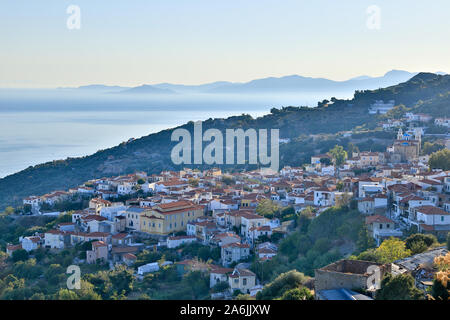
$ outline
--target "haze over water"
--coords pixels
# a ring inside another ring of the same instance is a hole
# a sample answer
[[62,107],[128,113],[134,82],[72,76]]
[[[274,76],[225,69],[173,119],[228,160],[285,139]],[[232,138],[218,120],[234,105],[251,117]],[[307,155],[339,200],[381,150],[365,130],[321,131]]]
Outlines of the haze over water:
[[286,106],[316,106],[318,101],[333,96],[340,98],[348,98],[352,96],[352,92],[271,95],[193,94],[129,96],[114,94],[104,94],[66,90],[11,90],[1,89],[0,94],[0,178],[14,173],[33,165],[49,161],[89,155],[99,150],[112,147],[131,138],[137,138],[169,128],[175,127],[190,121],[220,118],[246,113],[256,117],[269,113],[271,108]]

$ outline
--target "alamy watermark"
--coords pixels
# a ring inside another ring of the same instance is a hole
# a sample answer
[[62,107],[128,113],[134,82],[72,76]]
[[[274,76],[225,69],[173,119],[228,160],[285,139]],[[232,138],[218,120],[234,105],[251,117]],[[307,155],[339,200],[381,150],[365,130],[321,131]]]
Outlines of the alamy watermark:
[[366,21],[366,25],[369,30],[380,30],[381,28],[381,8],[376,5],[372,5],[367,8],[366,12],[368,16]]
[[67,7],[66,12],[66,13],[70,15],[67,19],[66,24],[67,28],[70,30],[78,29],[78,31],[81,27],[81,10],[79,6],[75,5],[71,5]]
[[[177,165],[184,164],[204,164],[211,165],[215,164],[220,165],[225,164],[229,165],[242,164],[249,164],[267,166],[261,169],[270,169],[274,172],[278,171],[279,167],[279,129],[270,129],[270,156],[268,153],[268,129],[262,129],[257,130],[252,128],[246,130],[240,129],[225,129],[225,148],[223,135],[220,130],[211,128],[207,130],[203,133],[201,120],[194,123],[194,137],[192,142],[191,133],[186,129],[177,129],[172,132],[171,140],[180,142],[172,149],[171,156],[172,162]],[[203,148],[203,142],[208,142],[210,143]],[[248,157],[246,157],[246,148],[248,151]]]
[[75,265],[71,265],[67,267],[66,273],[70,275],[67,280],[66,284],[68,289],[71,290],[75,289],[77,290],[81,289],[81,271],[79,266]]

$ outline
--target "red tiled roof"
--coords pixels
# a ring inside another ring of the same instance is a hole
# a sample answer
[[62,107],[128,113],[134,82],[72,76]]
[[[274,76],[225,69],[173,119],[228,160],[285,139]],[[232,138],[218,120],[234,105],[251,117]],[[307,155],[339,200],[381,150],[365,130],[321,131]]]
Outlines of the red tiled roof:
[[394,221],[390,219],[385,216],[379,215],[373,215],[375,216],[370,216],[366,217],[366,224],[377,223],[394,223]]
[[418,212],[428,215],[450,215],[450,213],[449,213],[445,211],[440,208],[428,205],[426,206],[415,207],[414,209]]

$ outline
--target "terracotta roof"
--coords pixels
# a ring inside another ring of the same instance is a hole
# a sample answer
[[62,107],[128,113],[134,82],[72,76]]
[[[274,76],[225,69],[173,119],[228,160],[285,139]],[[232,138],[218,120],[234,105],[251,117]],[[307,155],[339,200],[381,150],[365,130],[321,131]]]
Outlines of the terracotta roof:
[[213,265],[211,271],[211,273],[221,274],[225,274],[230,273],[234,270],[230,268],[225,268],[218,266]]
[[12,251],[18,250],[22,249],[22,245],[20,244],[16,244],[18,245],[9,245],[7,246],[7,250]]
[[236,268],[230,276],[232,278],[236,278],[240,276],[256,276],[253,272],[247,269],[238,269]]
[[123,255],[124,260],[125,259],[132,260],[137,260],[137,258],[134,254],[130,253],[127,253]]
[[126,233],[118,233],[114,235],[113,234],[112,239],[123,239],[129,235]]
[[449,213],[445,211],[440,208],[428,205],[426,206],[415,207],[414,209],[418,212],[428,215],[450,215],[450,213]]
[[366,224],[377,223],[394,223],[394,221],[390,219],[385,216],[379,215],[373,215],[375,216],[370,216],[366,217]]
[[250,248],[250,245],[249,244],[235,243],[230,243],[225,245],[224,244],[223,248],[233,247],[246,248]]
[[108,245],[105,243],[106,242],[101,241],[96,241],[92,243],[92,246],[95,247],[104,247]]

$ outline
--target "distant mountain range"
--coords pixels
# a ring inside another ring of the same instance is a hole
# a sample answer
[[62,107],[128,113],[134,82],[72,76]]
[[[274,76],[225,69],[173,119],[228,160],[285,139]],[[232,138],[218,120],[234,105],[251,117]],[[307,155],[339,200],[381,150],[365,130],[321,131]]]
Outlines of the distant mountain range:
[[[146,84],[136,87],[132,87],[110,86],[98,84],[83,86],[76,88],[63,88],[66,89],[79,90],[102,93],[131,94],[164,94],[169,95],[178,93],[243,94],[265,93],[268,94],[314,92],[333,92],[347,90],[372,90],[390,86],[407,81],[417,74],[411,72],[399,70],[391,70],[384,75],[379,77],[372,77],[365,75],[356,77],[343,81],[336,81],[324,78],[316,78],[293,75],[281,77],[270,77],[243,83],[237,83],[221,81],[199,85],[189,85],[165,83],[156,84],[152,85]],[[441,72],[435,74],[445,75],[447,73]]]

